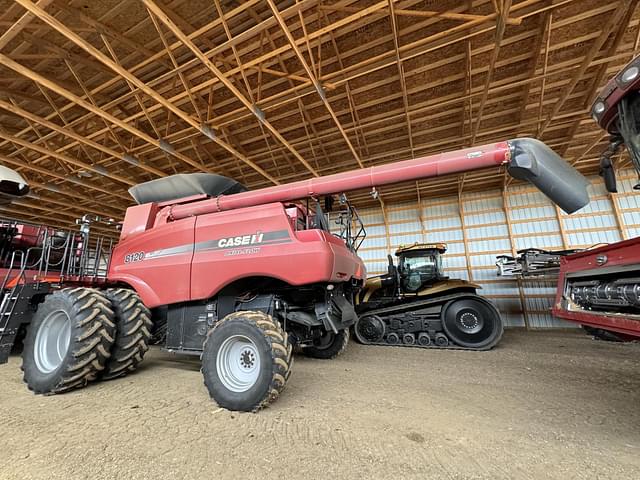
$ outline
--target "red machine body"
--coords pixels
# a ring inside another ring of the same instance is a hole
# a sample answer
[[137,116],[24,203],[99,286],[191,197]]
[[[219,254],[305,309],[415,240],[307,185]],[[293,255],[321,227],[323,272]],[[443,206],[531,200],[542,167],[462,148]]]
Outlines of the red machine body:
[[[172,221],[160,209],[152,226],[145,231],[127,235],[123,232],[125,239],[118,244],[112,254],[108,280],[126,283],[135,288],[146,305],[150,307],[213,297],[224,287],[242,278],[257,277],[273,278],[294,286],[325,282],[343,282],[351,279],[363,280],[366,274],[362,260],[345,246],[345,242],[325,231],[316,229],[296,230],[296,207],[287,208],[281,203],[269,203],[231,211],[205,214]],[[153,212],[147,204],[128,209],[127,218],[140,215],[141,211]]]
[[361,259],[345,245],[344,241],[321,229],[299,229],[298,217],[305,213],[291,201],[313,197],[500,165],[510,161],[511,149],[507,141],[494,144],[471,148],[385,165],[296,182],[290,184],[211,198],[205,195],[196,195],[166,202],[153,202],[131,207],[127,210],[119,243],[112,252],[108,281],[128,284],[136,290],[146,305],[150,307],[211,298],[224,287],[243,278],[264,277],[280,280],[291,286],[333,282],[363,281],[367,273]]
[[[557,293],[552,313],[557,317],[572,321],[595,328],[601,328],[634,337],[640,338],[640,237],[573,254],[562,258]],[[576,284],[581,291],[575,292]]]

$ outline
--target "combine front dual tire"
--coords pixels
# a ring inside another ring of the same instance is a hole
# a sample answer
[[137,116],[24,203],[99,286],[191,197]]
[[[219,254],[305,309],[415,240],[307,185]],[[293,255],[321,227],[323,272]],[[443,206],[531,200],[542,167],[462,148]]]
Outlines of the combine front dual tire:
[[202,370],[204,381],[210,395],[221,407],[231,410],[255,412],[275,401],[283,390],[289,377],[293,360],[292,347],[289,343],[287,334],[271,316],[261,312],[249,311],[240,311],[228,315],[210,330],[205,341],[202,357]]
[[111,356],[107,363],[105,368],[101,375],[101,379],[109,380],[123,376],[136,370],[148,348],[151,337],[150,331],[152,327],[151,314],[149,310],[142,302],[137,293],[130,289],[121,288],[117,289],[108,289],[105,293],[106,298],[110,301],[115,314],[116,324],[115,342],[112,347]]
[[323,336],[316,340],[313,345],[303,347],[302,352],[305,356],[320,359],[333,359],[342,353],[346,348],[349,341],[349,329],[345,329],[338,332],[337,334],[332,331],[326,331]]
[[57,291],[47,296],[34,315],[24,342],[23,361],[24,380],[34,393],[43,394],[61,393],[84,386],[90,381],[96,379],[106,366],[114,340],[116,326],[114,320],[114,312],[108,307],[109,303],[99,291],[87,288],[70,288]]

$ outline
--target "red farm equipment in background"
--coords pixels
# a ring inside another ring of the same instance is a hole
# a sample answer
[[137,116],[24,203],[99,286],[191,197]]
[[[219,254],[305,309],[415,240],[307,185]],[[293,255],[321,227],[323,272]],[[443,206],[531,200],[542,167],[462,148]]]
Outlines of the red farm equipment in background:
[[[586,331],[598,338],[619,341],[640,339],[640,238],[635,238],[566,256],[561,259],[558,288],[553,310],[554,316],[582,324]],[[626,147],[635,170],[640,174],[640,57],[636,57],[608,82],[592,106],[592,116],[599,126],[610,134],[610,145],[601,157],[601,173],[608,191],[615,193],[617,189],[612,157],[622,146]],[[640,190],[640,182],[633,189]]]
[[[76,257],[77,234],[62,235],[63,243],[54,242],[55,235],[46,234],[36,275],[27,274],[27,263],[22,261],[16,275],[14,262],[5,278],[18,280],[5,284],[0,327],[0,363],[5,363],[19,327],[27,326],[23,355],[24,378],[29,388],[37,393],[61,393],[95,380],[114,378],[135,370],[148,347],[152,320],[167,323],[166,350],[201,356],[205,385],[218,404],[228,409],[254,411],[277,399],[291,372],[293,346],[309,356],[328,359],[343,351],[349,339],[349,330],[357,319],[353,300],[366,279],[365,265],[356,252],[364,230],[355,227],[359,217],[342,193],[392,184],[501,165],[514,177],[531,182],[569,214],[589,203],[585,179],[543,143],[533,139],[518,139],[250,191],[231,179],[211,174],[183,174],[147,182],[129,190],[138,204],[127,209],[118,243],[107,260],[104,240],[88,237],[88,222],[81,231],[81,256]],[[340,194],[341,234],[332,234],[321,206],[320,198]],[[51,250],[65,245],[61,262],[53,272]],[[465,329],[464,309],[457,309],[461,318],[452,323]],[[483,330],[474,328],[469,337]]]

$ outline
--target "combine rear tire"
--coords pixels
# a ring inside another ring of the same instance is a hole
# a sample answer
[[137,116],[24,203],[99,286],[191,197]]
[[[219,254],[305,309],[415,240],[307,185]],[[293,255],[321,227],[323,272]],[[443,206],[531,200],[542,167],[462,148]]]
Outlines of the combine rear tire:
[[95,379],[104,368],[110,355],[115,333],[114,312],[107,307],[108,302],[97,290],[85,288],[62,289],[48,295],[35,313],[24,342],[23,361],[24,380],[27,384],[29,389],[38,394],[62,393],[75,388],[83,387],[90,381]]
[[313,345],[303,347],[302,352],[305,356],[320,359],[332,359],[338,356],[345,350],[349,340],[349,329],[340,330],[336,335],[333,331],[326,331]]
[[488,350],[499,342],[503,333],[503,324],[499,312],[493,304],[479,296],[467,295],[448,302],[443,309],[441,315],[443,328],[449,338],[459,345],[463,347],[479,350]]
[[142,302],[137,293],[129,289],[121,288],[119,289],[109,289],[104,293],[110,302],[115,313],[116,325],[115,341],[111,350],[111,356],[107,363],[105,368],[101,375],[101,379],[107,380],[117,378],[134,371],[142,361],[147,350],[151,335],[150,330],[152,326],[150,311]]
[[293,361],[292,347],[289,343],[287,334],[271,316],[261,312],[249,311],[240,311],[229,315],[219,322],[209,332],[204,344],[202,358],[202,371],[205,384],[211,396],[221,407],[231,410],[255,412],[275,401],[283,390],[290,374]]

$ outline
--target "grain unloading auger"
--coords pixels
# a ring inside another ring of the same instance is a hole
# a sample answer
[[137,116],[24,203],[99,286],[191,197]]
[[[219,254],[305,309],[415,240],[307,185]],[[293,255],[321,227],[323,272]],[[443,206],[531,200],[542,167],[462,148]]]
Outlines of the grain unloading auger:
[[139,205],[128,208],[118,244],[113,250],[106,279],[99,285],[94,277],[63,278],[57,283],[49,282],[47,294],[32,298],[31,314],[3,316],[9,324],[0,327],[0,337],[4,343],[19,324],[30,323],[23,356],[26,383],[36,393],[63,392],[97,378],[113,378],[135,369],[147,348],[151,311],[155,321],[167,323],[166,348],[174,352],[200,355],[205,383],[212,397],[224,408],[254,411],[277,399],[291,372],[293,345],[299,346],[304,354],[318,358],[333,358],[344,349],[357,316],[353,302],[366,277],[364,262],[355,254],[359,236],[350,228],[355,212],[342,196],[343,235],[331,234],[318,201],[313,213],[301,200],[483,168],[504,165],[512,176],[530,181],[569,214],[589,203],[585,179],[542,143],[531,139],[513,140],[250,191],[228,178],[204,174],[177,175],[142,184],[130,190]]

